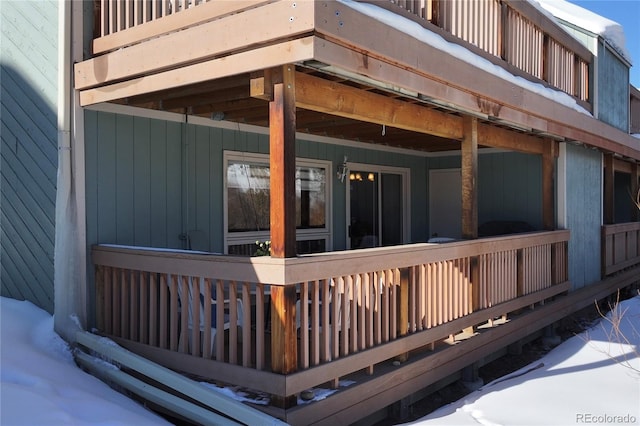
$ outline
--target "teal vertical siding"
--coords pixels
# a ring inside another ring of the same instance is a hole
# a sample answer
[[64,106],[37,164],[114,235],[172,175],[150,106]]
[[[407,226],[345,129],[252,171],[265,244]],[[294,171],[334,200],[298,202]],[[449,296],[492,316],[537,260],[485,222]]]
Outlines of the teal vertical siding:
[[[480,154],[478,158],[478,225],[490,221],[525,221],[537,229],[542,229],[542,174],[541,156],[509,152]],[[456,156],[429,158],[428,163],[429,169],[448,169],[461,167],[461,156]]]
[[95,111],[85,111],[85,127],[87,238],[89,244],[104,243],[172,248],[183,248],[183,243],[179,238],[182,231],[182,124]]
[[478,196],[479,224],[489,221],[500,220],[509,220],[525,221],[536,229],[542,229],[542,165],[541,156],[518,153],[497,153],[479,156],[478,175]]
[[52,313],[54,296],[53,273],[57,155],[57,61],[58,3],[54,1],[24,2],[3,2],[0,6],[0,35],[2,46],[0,50],[0,120],[1,124],[0,197],[0,284],[2,296],[28,300]]
[[569,244],[569,278],[574,288],[579,288],[600,280],[600,259],[602,210],[602,176],[601,153],[584,147],[566,144],[566,210],[567,228],[572,232]]
[[598,48],[598,119],[607,123],[627,133],[629,129],[629,68],[608,48],[599,43]]
[[[90,243],[112,243],[224,252],[224,171],[223,157],[225,151],[246,152],[267,154],[269,150],[268,135],[106,113],[87,112],[87,165],[88,237]],[[332,210],[333,250],[346,249],[346,191],[348,183],[335,179],[335,172],[346,156],[349,162],[405,168],[410,171],[410,242],[425,242],[429,236],[428,175],[430,169],[460,167],[460,156],[430,158],[398,152],[381,151],[357,146],[332,144],[306,140],[297,140],[297,157],[331,162],[329,173],[332,183]],[[502,220],[519,220],[527,222],[539,230],[541,226],[541,160],[539,156],[511,153],[492,153],[479,156],[479,221]]]
[[[174,248],[186,248],[216,252],[224,252],[224,169],[223,158],[224,150],[268,154],[270,138],[266,135],[101,112],[87,111],[85,116],[87,175],[87,232],[89,244],[107,243]],[[422,157],[302,140],[298,140],[297,157],[331,161],[329,173],[333,183],[332,206],[333,248],[337,250],[346,248],[346,183],[341,183],[333,176],[346,155],[351,162],[410,168],[411,208],[410,241],[425,241],[427,237],[427,177],[426,159]]]

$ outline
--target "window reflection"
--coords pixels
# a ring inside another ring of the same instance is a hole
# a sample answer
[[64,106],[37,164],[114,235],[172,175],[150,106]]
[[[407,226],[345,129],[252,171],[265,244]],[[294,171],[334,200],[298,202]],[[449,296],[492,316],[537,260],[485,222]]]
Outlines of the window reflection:
[[[270,229],[269,195],[270,191],[270,171],[268,165],[248,162],[229,161],[227,168],[228,232],[261,231]],[[326,227],[326,169],[317,167],[299,166],[296,170],[296,223],[298,229],[317,229]]]

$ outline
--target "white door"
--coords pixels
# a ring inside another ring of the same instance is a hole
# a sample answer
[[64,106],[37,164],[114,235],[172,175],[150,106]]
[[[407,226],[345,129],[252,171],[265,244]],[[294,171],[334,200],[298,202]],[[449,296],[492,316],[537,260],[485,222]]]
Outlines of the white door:
[[430,170],[429,179],[429,196],[430,238],[453,238],[457,239],[461,238],[461,169],[440,169],[438,170]]

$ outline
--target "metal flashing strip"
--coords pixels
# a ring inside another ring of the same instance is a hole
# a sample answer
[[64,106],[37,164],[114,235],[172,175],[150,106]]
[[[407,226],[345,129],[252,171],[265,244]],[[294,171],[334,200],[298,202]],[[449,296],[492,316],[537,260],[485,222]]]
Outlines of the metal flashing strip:
[[[112,369],[105,364],[92,362],[89,356],[79,350],[75,354],[76,358],[85,366],[95,371],[101,376],[105,376],[131,391],[151,401],[158,403],[183,416],[203,424],[201,416],[204,410],[210,418],[205,424],[253,424],[281,426],[287,424],[280,420],[222,394],[213,391],[198,383],[127,350],[119,346],[111,340],[85,331],[76,333],[76,343],[104,356],[176,391],[185,396],[201,403],[201,407],[163,391],[154,388],[149,384],[129,376],[119,370]],[[216,413],[223,413],[227,418]],[[176,401],[176,397],[183,402]]]

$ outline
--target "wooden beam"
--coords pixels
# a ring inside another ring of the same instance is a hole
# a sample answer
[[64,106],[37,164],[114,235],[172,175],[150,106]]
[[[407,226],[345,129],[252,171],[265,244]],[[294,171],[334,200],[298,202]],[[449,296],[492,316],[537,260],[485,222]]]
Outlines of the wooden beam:
[[296,106],[308,110],[327,113],[356,120],[390,126],[421,133],[425,133],[456,140],[462,139],[461,118],[455,115],[443,113],[427,107],[390,98],[386,96],[354,88],[346,85],[301,73],[296,74]]
[[[213,22],[192,26],[161,37],[154,37],[75,64],[74,80],[76,89],[84,89],[118,81],[124,81],[139,77],[145,78],[151,75],[170,69],[179,69],[194,63],[206,61],[212,58],[224,58],[246,50],[247,46],[274,44],[281,40],[290,40],[305,34],[310,34],[313,29],[313,14],[314,2],[297,2],[294,10],[288,2],[279,1],[266,4],[262,7],[251,8],[236,14],[229,14]],[[256,59],[253,70],[265,68],[265,64]],[[238,28],[251,28],[251,31],[239,31]],[[295,52],[282,52],[288,56]],[[130,31],[124,31],[123,36],[127,36]],[[158,20],[164,22],[166,18]]]
[[[242,73],[256,71],[265,67],[273,67],[282,65],[283,63],[296,62],[312,59],[315,41],[315,37],[312,36],[262,47],[249,51],[245,51],[232,55],[183,66],[182,68],[164,70],[157,73],[138,77],[123,81],[115,82],[92,88],[88,88],[80,91],[80,104],[84,106],[134,96],[201,83],[220,78],[233,76]],[[89,72],[86,70],[79,70],[76,65],[76,75],[80,72]]]
[[545,139],[544,144],[545,152],[542,156],[542,198],[543,230],[555,230],[555,206],[554,202],[555,174],[556,143],[553,139]]
[[631,175],[634,164],[627,161],[625,161],[619,158],[614,157],[614,171],[626,173]]
[[273,100],[273,69],[266,69],[251,73],[250,84],[250,96],[253,98],[261,99],[269,101]]
[[270,212],[271,234],[271,256],[278,258],[296,257],[296,216],[295,167],[295,144],[296,122],[295,110],[296,74],[294,65],[285,65],[276,70],[277,75],[274,79],[274,98],[269,107],[270,161]]
[[462,237],[468,239],[474,239],[478,237],[478,213],[477,190],[477,174],[478,152],[478,118],[466,116],[463,121],[464,135],[461,148],[462,164]]
[[604,156],[604,197],[603,216],[604,224],[613,224],[615,219],[614,212],[614,205],[615,201],[614,197],[615,185],[615,176],[614,159],[613,154],[607,153]]
[[484,146],[532,154],[544,154],[545,151],[543,141],[541,138],[513,131],[492,125],[483,123],[478,123],[478,144]]
[[249,97],[249,89],[245,84],[244,86],[224,89],[215,91],[202,91],[195,95],[191,95],[169,99],[162,99],[162,109],[170,110],[175,108],[192,107],[214,103],[221,103],[244,100]]

